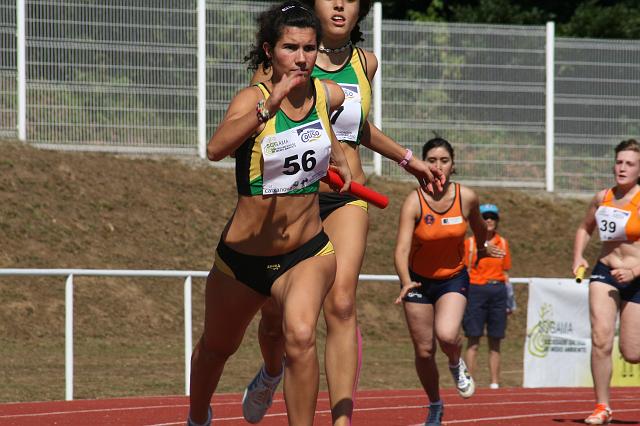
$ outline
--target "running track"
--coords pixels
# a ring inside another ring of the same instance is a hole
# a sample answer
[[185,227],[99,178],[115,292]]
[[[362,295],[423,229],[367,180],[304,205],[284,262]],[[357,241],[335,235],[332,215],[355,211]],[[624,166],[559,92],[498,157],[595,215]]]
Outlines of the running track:
[[[463,400],[451,389],[444,391],[442,395],[445,405],[445,425],[471,424],[490,425],[569,425],[580,424],[593,407],[593,391],[589,388],[550,388],[538,389],[504,388],[499,390],[479,389],[471,400]],[[112,425],[134,425],[157,426],[184,425],[188,406],[188,397],[171,397],[125,398],[120,399],[37,402],[0,404],[0,425],[38,426],[43,425],[87,425],[91,426]],[[424,394],[419,390],[358,391],[353,424],[371,426],[419,426],[423,424],[426,411]],[[611,402],[614,412],[614,424],[640,425],[640,388],[613,388]],[[214,412],[214,425],[226,426],[245,425],[240,408],[241,394],[224,394],[215,396],[212,404]],[[268,414],[260,424],[265,426],[286,425],[286,415],[282,394],[278,393]],[[315,425],[331,425],[327,395],[325,391],[319,396]]]

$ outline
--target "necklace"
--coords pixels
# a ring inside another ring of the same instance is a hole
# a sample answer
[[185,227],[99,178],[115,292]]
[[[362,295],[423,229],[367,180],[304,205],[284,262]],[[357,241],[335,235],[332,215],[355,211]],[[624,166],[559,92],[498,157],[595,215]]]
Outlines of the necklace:
[[336,48],[326,48],[322,46],[318,47],[319,52],[327,54],[335,53],[339,53],[344,51],[353,45],[350,39],[346,44],[340,47]]

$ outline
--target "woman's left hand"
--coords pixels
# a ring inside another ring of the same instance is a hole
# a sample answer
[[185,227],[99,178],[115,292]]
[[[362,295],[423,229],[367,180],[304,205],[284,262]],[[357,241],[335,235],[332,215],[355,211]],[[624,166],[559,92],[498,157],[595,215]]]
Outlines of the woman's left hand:
[[344,183],[342,188],[332,187],[333,190],[340,193],[349,191],[351,184],[351,172],[345,160],[344,164],[330,164],[328,168],[339,174],[342,179]]
[[410,291],[421,286],[421,283],[413,281],[412,281],[407,284],[403,284],[399,295],[394,302],[396,304],[401,304],[403,299],[405,298]]
[[631,269],[621,268],[617,268],[619,269],[613,269],[611,270],[611,274],[615,280],[619,282],[620,283],[626,283],[630,282],[635,279],[635,275]]

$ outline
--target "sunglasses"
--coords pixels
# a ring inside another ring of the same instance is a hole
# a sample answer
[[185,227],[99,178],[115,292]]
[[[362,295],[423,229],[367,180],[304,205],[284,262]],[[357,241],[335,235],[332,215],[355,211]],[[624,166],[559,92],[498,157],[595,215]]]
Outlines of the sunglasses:
[[482,214],[483,219],[491,219],[495,221],[498,221],[499,219],[498,215],[497,215],[494,213],[486,213]]

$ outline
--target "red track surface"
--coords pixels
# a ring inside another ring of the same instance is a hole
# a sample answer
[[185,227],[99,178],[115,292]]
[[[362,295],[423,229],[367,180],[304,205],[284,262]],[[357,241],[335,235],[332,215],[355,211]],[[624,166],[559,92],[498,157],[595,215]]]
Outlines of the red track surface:
[[[538,389],[505,388],[497,390],[480,389],[470,400],[463,400],[452,390],[444,390],[443,397],[445,404],[445,425],[463,424],[500,425],[553,425],[580,424],[594,407],[593,392],[590,388],[550,388]],[[88,425],[92,426],[111,425],[152,425],[157,426],[184,425],[188,407],[188,397],[172,397],[127,398],[104,400],[87,400],[0,404],[0,425]],[[358,391],[353,425],[390,426],[422,425],[425,417],[426,396],[419,390]],[[634,388],[616,388],[612,390],[611,404],[614,411],[614,424],[640,425],[640,387]],[[242,417],[239,394],[215,395],[212,405],[214,412],[214,425],[246,425]],[[279,392],[268,414],[260,424],[266,426],[282,425],[287,423],[284,402]],[[320,394],[316,415],[315,425],[331,425],[327,393]]]

